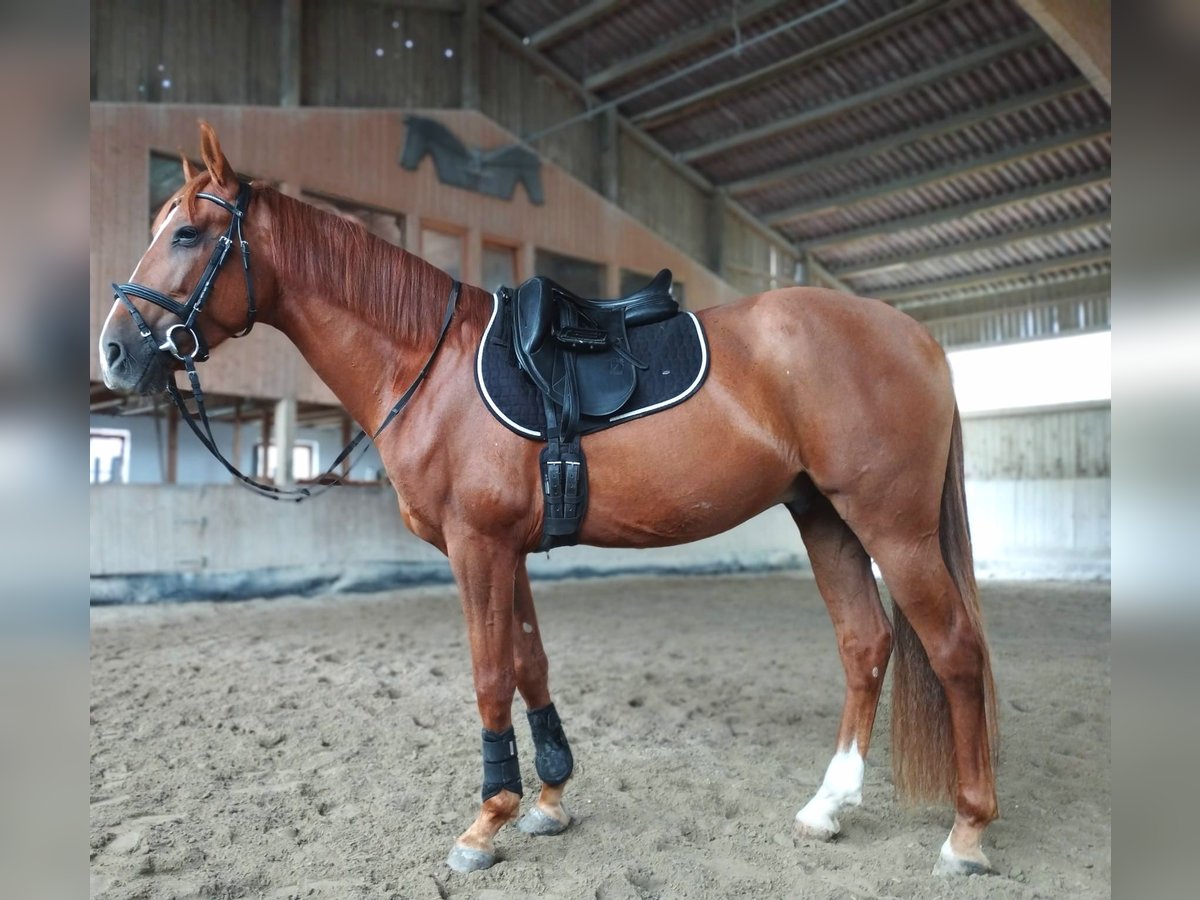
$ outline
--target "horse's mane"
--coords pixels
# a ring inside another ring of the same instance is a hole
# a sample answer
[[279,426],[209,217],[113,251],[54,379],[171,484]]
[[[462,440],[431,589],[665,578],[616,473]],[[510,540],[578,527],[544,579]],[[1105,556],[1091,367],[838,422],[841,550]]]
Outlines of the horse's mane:
[[[438,333],[453,280],[451,276],[412,254],[372,234],[358,221],[321,210],[256,182],[249,216],[253,218],[254,204],[264,204],[271,210],[271,251],[277,271],[292,273],[331,301],[352,310],[406,344],[420,346],[432,343]],[[459,302],[455,318],[476,320],[480,331],[486,323],[487,311],[482,304]],[[181,201],[191,207],[198,192],[207,186],[207,176],[192,179],[181,191]]]

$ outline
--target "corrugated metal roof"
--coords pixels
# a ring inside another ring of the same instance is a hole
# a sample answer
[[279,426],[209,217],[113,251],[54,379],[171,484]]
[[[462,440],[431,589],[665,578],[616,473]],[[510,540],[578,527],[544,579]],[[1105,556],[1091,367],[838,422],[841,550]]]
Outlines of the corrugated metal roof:
[[[632,60],[643,63],[595,82],[601,99],[620,102],[619,109],[717,186],[734,185],[735,199],[815,258],[862,294],[906,291],[927,285],[931,297],[954,299],[960,292],[941,292],[939,281],[994,277],[1006,290],[1027,280],[1032,286],[1064,277],[1048,261],[1101,253],[1110,246],[1110,106],[1083,81],[1074,64],[1012,0],[850,0],[827,11],[828,0],[785,0],[767,7],[749,0],[645,0],[612,4],[586,26],[538,49],[582,82]],[[491,11],[519,35],[533,35],[586,5],[566,0],[500,0]],[[695,152],[717,141],[732,142],[734,148]],[[1107,271],[1105,262],[1084,265],[1084,272]],[[747,132],[780,123],[768,133],[747,137]],[[716,55],[741,43],[741,51],[714,60]],[[752,79],[712,95],[733,79]],[[808,21],[781,29],[799,17],[815,13]],[[680,38],[705,33],[703,43]],[[855,148],[879,146],[854,157]],[[875,260],[885,264],[855,272]],[[780,32],[746,46],[776,28]],[[979,296],[976,284],[964,296]],[[905,253],[921,257],[906,264]]]

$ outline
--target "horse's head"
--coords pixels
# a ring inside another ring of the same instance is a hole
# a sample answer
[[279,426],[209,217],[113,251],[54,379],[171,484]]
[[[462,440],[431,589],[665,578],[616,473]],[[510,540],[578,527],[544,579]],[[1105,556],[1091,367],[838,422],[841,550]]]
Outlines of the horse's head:
[[100,364],[106,386],[116,390],[152,393],[165,389],[170,372],[185,358],[203,359],[212,347],[247,330],[254,320],[256,299],[246,265],[250,261],[244,215],[251,199],[249,187],[241,185],[222,151],[212,126],[201,122],[203,170],[196,172],[184,158],[185,185],[161,208],[152,226],[152,241],[127,283],[113,286],[118,294],[98,340]]

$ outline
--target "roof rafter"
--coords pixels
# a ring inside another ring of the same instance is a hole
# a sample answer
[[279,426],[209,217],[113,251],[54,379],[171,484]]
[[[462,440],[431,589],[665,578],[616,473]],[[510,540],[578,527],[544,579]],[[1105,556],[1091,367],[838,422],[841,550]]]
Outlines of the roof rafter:
[[528,45],[536,49],[542,49],[565,40],[626,3],[629,0],[592,0],[594,1],[557,20],[528,37]]
[[[734,18],[723,15],[681,33],[640,54],[620,61],[583,80],[583,85],[589,90],[599,90],[658,65],[715,39],[734,27]],[[758,0],[745,8],[736,12],[738,27],[744,27],[783,4],[787,0]]]
[[808,239],[799,239],[798,243],[803,249],[814,250],[829,246],[848,243],[858,240],[911,230],[1046,197],[1076,189],[1103,184],[1111,180],[1111,170],[1106,168],[1072,176],[1052,182],[1029,186],[1015,191],[939,208],[914,215],[878,222],[841,232],[837,232]]
[[912,4],[867,22],[849,31],[767,66],[717,84],[636,115],[632,120],[648,129],[660,128],[688,115],[691,110],[732,92],[749,89],[832,53],[847,50],[874,37],[883,30],[919,14],[929,12],[944,4],[947,0],[918,0]]
[[1023,33],[972,51],[928,69],[921,70],[910,75],[828,103],[680,152],[678,158],[688,163],[747,145],[768,139],[864,106],[870,105],[953,75],[984,65],[998,58],[1029,47],[1047,43],[1048,39],[1038,28],[1031,28]]
[[874,299],[889,301],[909,297],[927,296],[935,293],[995,283],[1023,277],[1042,275],[1049,272],[1111,262],[1111,249],[1087,251],[985,271],[976,272],[944,279],[873,292]]
[[1089,83],[1085,77],[1077,76],[1047,87],[1005,99],[997,103],[982,107],[846,149],[722,184],[732,194],[744,193],[775,183],[829,169],[845,163],[870,157],[904,145],[943,136],[968,127],[974,124],[1035,106],[1053,99],[1088,89]]
[[1006,247],[1016,243],[1058,235],[1089,228],[1101,227],[1111,223],[1111,213],[1107,211],[1079,218],[1060,220],[1017,231],[1008,232],[950,245],[943,244],[929,249],[884,257],[861,263],[838,267],[830,267],[830,272],[840,278],[855,278],[868,274],[936,259],[948,258],[962,254]]
[[1001,149],[983,156],[956,161],[936,169],[928,170],[880,184],[871,185],[832,196],[821,197],[775,211],[769,211],[763,215],[765,221],[774,225],[813,215],[835,211],[841,208],[940,183],[954,178],[1020,162],[1041,154],[1073,147],[1111,134],[1111,123],[1105,122],[1098,125],[1092,125],[1062,134],[1057,134],[1025,144]]

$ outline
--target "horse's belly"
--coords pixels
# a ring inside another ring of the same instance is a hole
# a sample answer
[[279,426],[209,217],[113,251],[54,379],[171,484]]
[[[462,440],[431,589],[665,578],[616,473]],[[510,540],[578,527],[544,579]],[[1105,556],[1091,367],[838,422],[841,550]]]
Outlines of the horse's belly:
[[606,546],[661,546],[684,543],[718,534],[777,504],[791,499],[800,467],[793,447],[743,404],[731,404],[720,384],[712,384],[679,407],[593,436],[583,441],[589,468],[589,504],[581,534],[584,543]]

